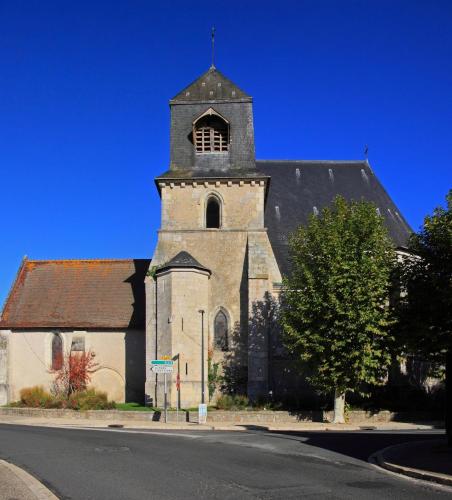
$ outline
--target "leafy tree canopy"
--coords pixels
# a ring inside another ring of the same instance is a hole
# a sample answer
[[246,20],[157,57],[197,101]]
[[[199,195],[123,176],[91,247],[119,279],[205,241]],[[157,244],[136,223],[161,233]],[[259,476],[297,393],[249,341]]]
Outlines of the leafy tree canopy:
[[381,216],[377,212],[375,205],[364,201],[349,203],[341,197],[337,197],[332,207],[323,209],[320,215],[311,217],[308,225],[299,227],[290,240],[292,271],[290,277],[284,280],[282,316],[285,344],[307,367],[308,378],[313,385],[323,392],[335,391],[344,394],[348,391],[363,391],[363,384],[379,384],[383,382],[390,360],[389,347],[392,339],[390,332],[393,323],[389,306],[391,275],[395,262],[395,251]]
[[452,350],[452,189],[446,197],[446,208],[439,207],[434,210],[433,215],[426,217],[419,233],[413,235],[410,241],[409,248],[412,255],[405,258],[401,267],[402,284],[405,291],[400,302],[401,329],[404,334],[401,338],[404,348],[413,353],[417,353],[433,361],[444,363],[446,352]]
[[400,327],[402,334],[400,338],[400,345],[407,352],[416,353],[434,362],[434,367],[441,369],[445,366],[446,398],[446,430],[449,446],[452,446],[452,189],[446,197],[446,207],[437,207],[431,216],[427,216],[420,231],[411,237],[410,246],[411,256],[407,256],[402,263],[401,268],[402,287],[405,293],[401,296],[399,311]]

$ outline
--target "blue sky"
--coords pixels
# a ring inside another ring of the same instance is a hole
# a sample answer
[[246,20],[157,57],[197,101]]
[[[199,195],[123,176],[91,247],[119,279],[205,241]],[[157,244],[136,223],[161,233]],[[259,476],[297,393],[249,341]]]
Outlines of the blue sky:
[[414,229],[418,228],[425,214],[444,201],[445,194],[452,186],[452,29],[452,2],[429,0],[245,1],[241,2],[124,0],[120,1],[0,0],[0,183],[1,187],[0,304],[5,298],[23,255],[38,259],[130,257],[151,257],[155,243],[161,205],[152,179],[169,167],[169,99],[210,66],[210,26],[217,26],[217,67],[254,98],[256,149],[258,159],[363,159],[364,144],[369,144],[369,157],[372,167]]

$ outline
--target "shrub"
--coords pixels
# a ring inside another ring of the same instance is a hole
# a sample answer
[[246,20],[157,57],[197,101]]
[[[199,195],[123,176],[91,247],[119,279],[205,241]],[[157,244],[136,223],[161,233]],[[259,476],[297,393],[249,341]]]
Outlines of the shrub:
[[29,388],[25,388],[20,391],[20,401],[24,406],[36,408],[49,408],[51,404],[53,399],[52,395],[48,392],[41,386],[34,386]]
[[90,351],[81,353],[69,351],[63,358],[61,368],[56,371],[56,375],[53,386],[53,393],[63,396],[68,396],[72,393],[85,391],[91,379],[91,373],[96,369],[98,365],[94,360],[94,353]]
[[94,389],[88,389],[84,391],[76,392],[72,393],[67,400],[67,408],[78,410],[94,410],[115,409],[116,406],[115,402],[108,401],[107,393],[103,392],[98,392]]
[[41,386],[34,386],[36,387],[25,388],[20,391],[20,401],[11,404],[10,406],[55,409],[91,410],[116,409],[116,402],[109,401],[106,393],[102,392],[98,392],[94,389],[88,389],[84,391],[74,392],[67,397],[60,395],[53,395],[48,392]]
[[217,401],[216,405],[218,409],[225,410],[241,410],[246,409],[249,405],[249,401],[247,397],[243,395],[231,395],[225,394],[220,397]]

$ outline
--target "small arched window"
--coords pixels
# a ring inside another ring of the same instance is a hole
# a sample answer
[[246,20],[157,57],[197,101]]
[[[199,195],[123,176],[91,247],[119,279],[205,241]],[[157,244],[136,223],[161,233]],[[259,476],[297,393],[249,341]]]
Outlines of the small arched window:
[[220,350],[227,351],[229,346],[228,345],[228,321],[226,316],[224,312],[220,310],[217,314],[214,321],[214,340],[215,348]]
[[210,196],[207,201],[206,208],[206,228],[220,228],[221,224],[221,207],[220,202],[216,196]]
[[59,334],[55,334],[52,336],[52,340],[51,349],[52,353],[51,366],[53,370],[61,370],[63,363],[63,346],[61,337]]
[[193,135],[196,153],[206,153],[227,152],[229,144],[229,124],[217,113],[212,109],[210,109],[196,120],[193,127]]

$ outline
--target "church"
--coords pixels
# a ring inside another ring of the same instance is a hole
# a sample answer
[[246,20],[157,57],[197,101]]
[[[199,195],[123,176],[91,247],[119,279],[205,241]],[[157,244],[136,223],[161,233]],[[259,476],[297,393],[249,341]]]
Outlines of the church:
[[215,373],[221,372],[225,390],[247,394],[250,399],[286,396],[300,384],[281,345],[276,312],[283,275],[290,272],[287,237],[340,194],[348,200],[370,200],[383,218],[396,248],[403,249],[411,232],[410,227],[375,175],[368,161],[278,160],[255,160],[253,98],[238,87],[213,66],[170,100],[170,164],[168,170],[154,179],[161,202],[161,218],[157,244],[151,259],[23,260],[5,303],[0,320],[0,405],[18,399],[21,388],[37,385],[52,386],[60,354],[75,351],[93,352],[97,366],[91,376],[91,385],[106,392],[112,400],[144,402],[156,406],[163,406],[163,377],[150,371],[151,360],[165,358],[174,360],[174,370],[168,381],[169,406],[187,408],[213,400],[220,392],[211,388]]

